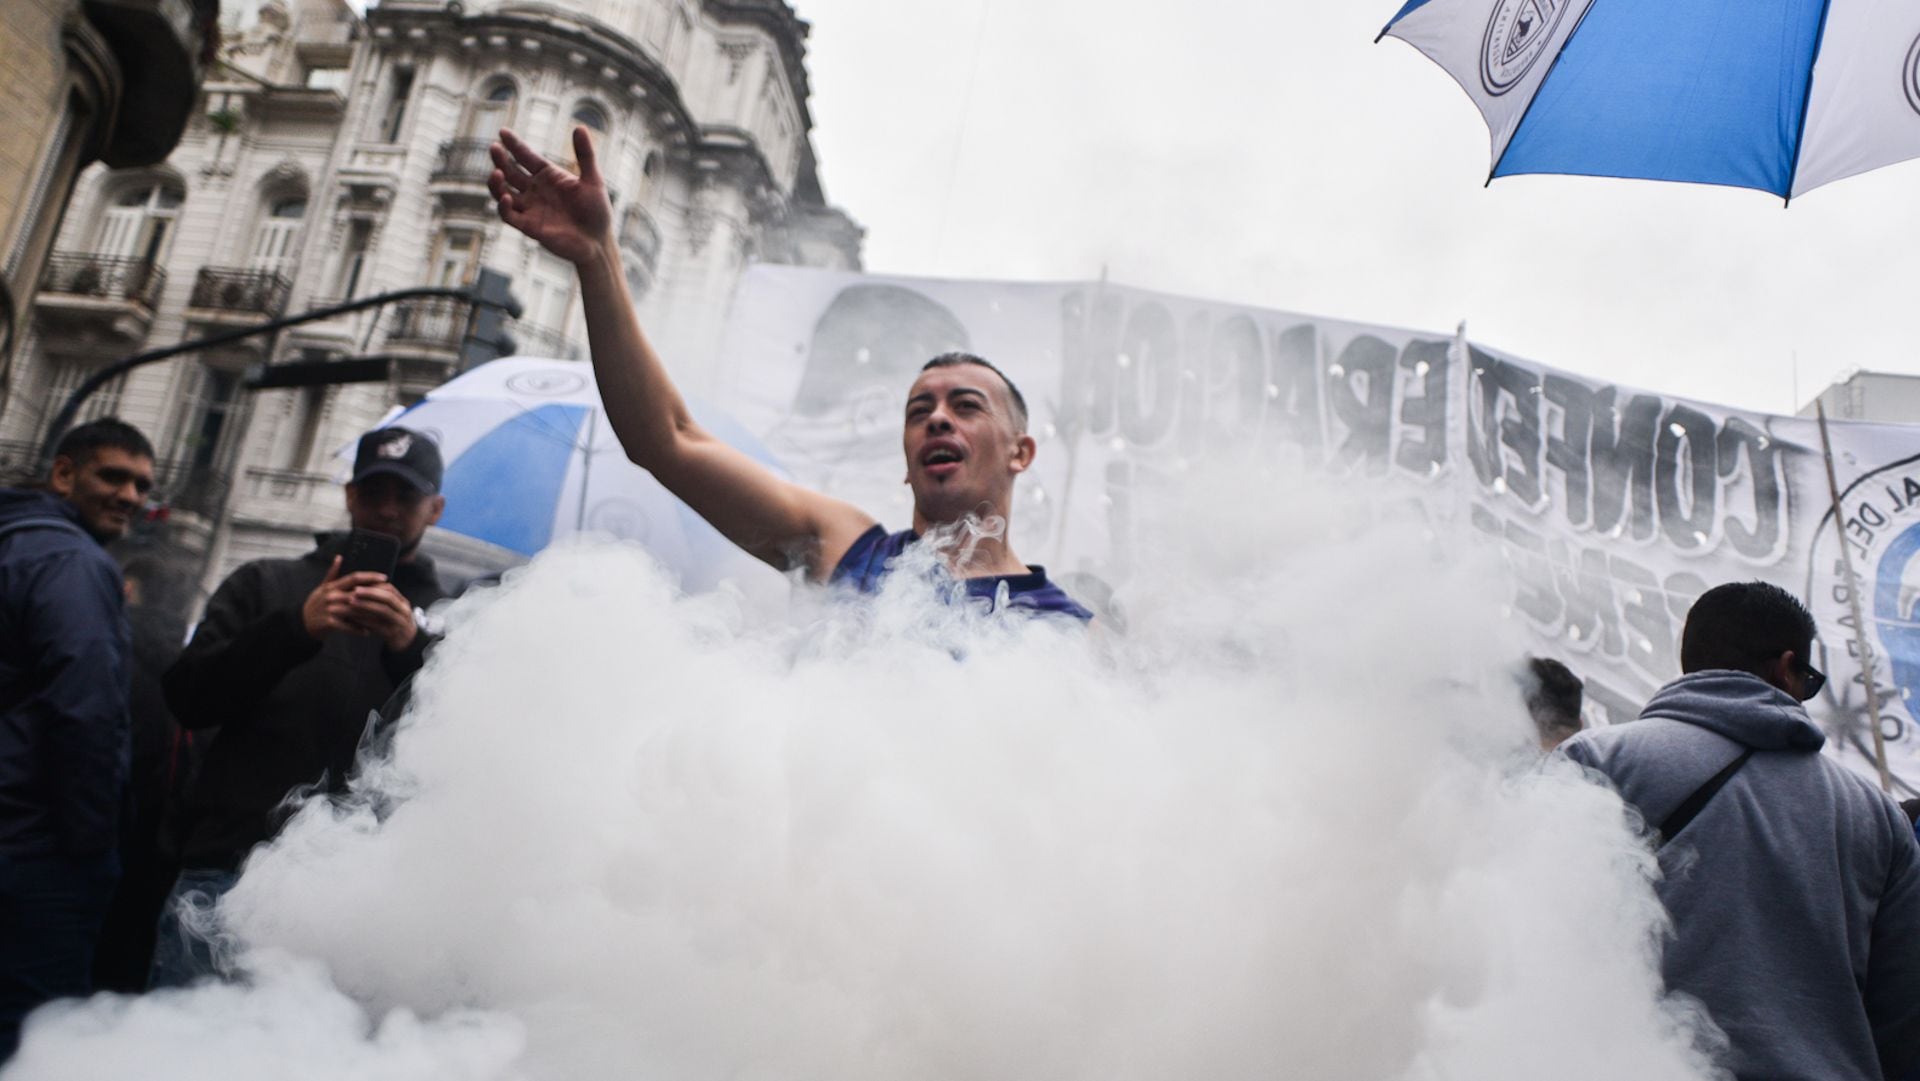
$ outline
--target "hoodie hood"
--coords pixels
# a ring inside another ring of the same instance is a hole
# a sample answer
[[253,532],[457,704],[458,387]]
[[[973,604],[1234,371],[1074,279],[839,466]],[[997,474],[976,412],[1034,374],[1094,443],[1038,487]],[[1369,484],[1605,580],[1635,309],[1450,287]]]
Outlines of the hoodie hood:
[[80,527],[81,521],[77,512],[67,501],[47,491],[21,488],[0,488],[0,526],[31,518],[57,518]]
[[1754,675],[1740,671],[1714,669],[1687,674],[1661,688],[1644,707],[1640,717],[1670,719],[1701,727],[1755,750],[1818,750],[1824,745],[1825,735],[1814,725],[1800,701]]

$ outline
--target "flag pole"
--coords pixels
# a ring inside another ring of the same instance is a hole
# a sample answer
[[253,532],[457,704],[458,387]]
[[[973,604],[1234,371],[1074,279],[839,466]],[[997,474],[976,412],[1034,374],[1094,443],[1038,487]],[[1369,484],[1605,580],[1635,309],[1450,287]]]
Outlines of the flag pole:
[[1855,575],[1847,538],[1823,397],[1816,397],[1815,406],[1832,507],[1832,513],[1853,623],[1853,630],[1859,656],[1871,723],[1873,748],[1879,779],[1883,791],[1891,795],[1892,788],[1883,732],[1875,670],[1876,660],[1867,636],[1859,594],[1859,582]]

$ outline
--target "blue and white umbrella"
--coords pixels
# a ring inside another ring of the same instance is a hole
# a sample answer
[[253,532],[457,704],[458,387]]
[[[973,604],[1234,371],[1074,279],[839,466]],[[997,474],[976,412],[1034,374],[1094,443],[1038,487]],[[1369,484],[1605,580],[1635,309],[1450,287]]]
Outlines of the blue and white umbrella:
[[1888,0],[1408,0],[1382,32],[1407,41],[1451,74],[1478,106],[1492,133],[1492,176],[1552,173],[1672,180],[1755,188],[1788,198],[1841,178],[1920,155],[1920,2]]
[[[515,357],[491,361],[429,392],[422,401],[383,422],[423,432],[437,441],[447,466],[442,487],[447,502],[439,527],[527,556],[572,533],[605,534],[642,543],[690,589],[704,588],[743,565],[758,565],[626,457],[607,421],[589,363]],[[698,403],[690,403],[697,420],[710,432],[778,471],[781,466],[753,435],[735,421]]]

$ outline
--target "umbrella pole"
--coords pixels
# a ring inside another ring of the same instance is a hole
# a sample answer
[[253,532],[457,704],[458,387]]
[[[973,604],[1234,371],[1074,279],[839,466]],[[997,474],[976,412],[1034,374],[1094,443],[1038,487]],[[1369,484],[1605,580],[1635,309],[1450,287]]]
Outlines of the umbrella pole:
[[1822,398],[1816,398],[1816,411],[1831,501],[1832,513],[1854,626],[1853,630],[1858,652],[1871,722],[1872,740],[1879,780],[1883,791],[1890,794],[1892,789],[1883,733],[1875,671],[1876,659],[1868,640],[1859,595],[1859,582],[1855,575],[1847,539],[1824,404]]
[[576,532],[585,533],[586,506],[591,470],[596,423],[598,410],[589,409],[587,413],[585,426],[586,437],[583,443],[582,467],[580,489],[576,511]]

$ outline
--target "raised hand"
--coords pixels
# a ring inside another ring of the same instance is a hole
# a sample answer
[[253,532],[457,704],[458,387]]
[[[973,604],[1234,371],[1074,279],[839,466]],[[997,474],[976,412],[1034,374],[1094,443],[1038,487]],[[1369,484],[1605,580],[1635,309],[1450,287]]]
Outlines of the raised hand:
[[500,130],[500,138],[489,150],[495,166],[489,177],[489,188],[504,222],[541,244],[547,250],[578,265],[586,262],[612,247],[610,203],[590,135],[584,127],[576,126],[571,134],[579,172],[577,176],[537,153],[509,129]]

